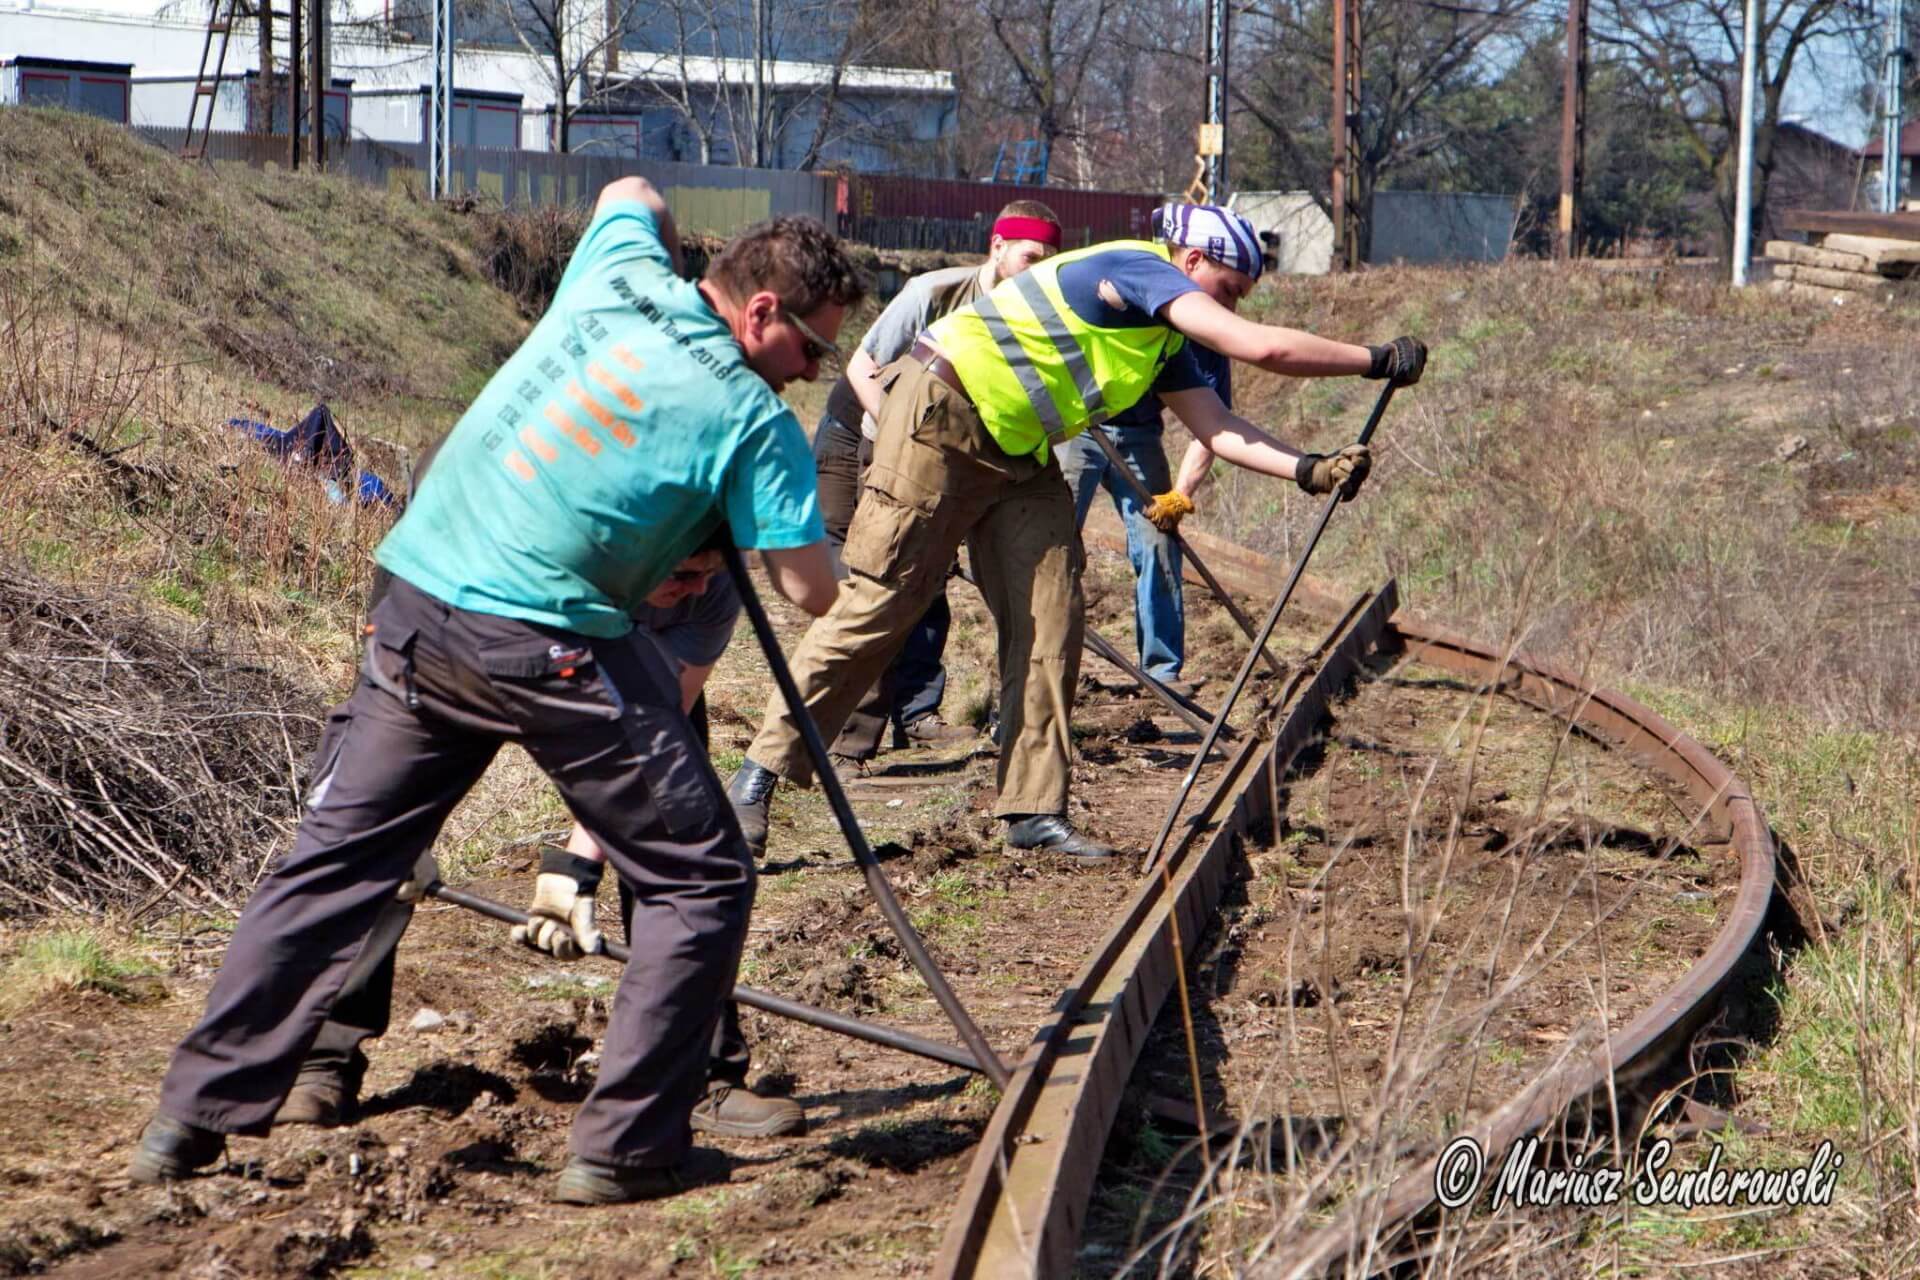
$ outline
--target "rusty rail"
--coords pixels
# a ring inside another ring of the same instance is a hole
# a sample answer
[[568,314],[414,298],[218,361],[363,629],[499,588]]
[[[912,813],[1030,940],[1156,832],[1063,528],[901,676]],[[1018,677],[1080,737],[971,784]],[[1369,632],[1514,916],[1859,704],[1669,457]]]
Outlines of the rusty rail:
[[[1466,1131],[1495,1152],[1605,1089],[1608,1078],[1644,1065],[1681,1042],[1710,1013],[1738,963],[1758,938],[1775,886],[1776,848],[1747,787],[1704,747],[1631,698],[1591,687],[1563,668],[1476,642],[1394,611],[1394,583],[1343,615],[1320,648],[1326,658],[1268,744],[1252,734],[1168,858],[1165,875],[1147,879],[1031,1041],[976,1152],[933,1269],[935,1277],[1062,1277],[1070,1273],[1093,1183],[1126,1080],[1174,979],[1173,928],[1193,940],[1217,906],[1236,834],[1274,813],[1279,785],[1301,750],[1319,736],[1329,704],[1370,649],[1401,647],[1419,661],[1461,674],[1578,727],[1687,790],[1716,841],[1726,841],[1739,860],[1741,886],[1710,948],[1684,976],[1620,1032],[1544,1074],[1530,1088]],[[1374,1195],[1358,1197],[1331,1222],[1285,1245],[1256,1275],[1297,1280],[1342,1267],[1369,1273],[1394,1263],[1378,1245],[1433,1206],[1433,1162],[1428,1160]],[[1195,832],[1230,804],[1204,848],[1195,850]]]

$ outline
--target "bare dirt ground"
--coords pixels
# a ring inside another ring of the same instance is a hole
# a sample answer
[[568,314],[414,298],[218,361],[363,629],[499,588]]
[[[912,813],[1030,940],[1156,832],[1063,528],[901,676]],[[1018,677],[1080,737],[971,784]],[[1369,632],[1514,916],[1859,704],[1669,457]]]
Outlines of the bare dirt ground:
[[[913,1275],[925,1270],[995,1091],[967,1073],[749,1012],[758,1086],[798,1097],[810,1114],[806,1136],[784,1141],[700,1140],[683,1195],[653,1204],[590,1212],[544,1203],[575,1105],[587,1090],[616,975],[604,960],[564,966],[506,944],[504,927],[441,903],[421,908],[403,946],[392,1030],[373,1045],[361,1122],[335,1132],[296,1128],[231,1143],[228,1164],[172,1190],[129,1187],[122,1172],[174,1044],[198,1012],[226,939],[218,922],[175,919],[153,936],[172,964],[135,1006],[96,993],[48,1001],[13,1020],[0,1057],[0,1274],[253,1276],[382,1275]],[[872,842],[894,841],[885,869],[942,968],[1001,1055],[1014,1057],[1133,885],[1128,863],[1082,868],[1001,847],[992,814],[992,751],[984,737],[970,748],[893,752],[850,792]],[[951,1042],[956,1038],[881,920],[818,793],[781,793],[742,981]],[[1082,679],[1075,817],[1122,847],[1144,848],[1189,760],[1197,736],[1092,658]],[[528,894],[536,840],[561,819],[525,762],[510,755],[451,824],[440,849],[443,874],[477,892],[519,905]],[[710,686],[716,759],[724,772],[738,762],[766,694],[764,667],[744,630]],[[957,583],[950,717],[983,702],[992,625],[971,590]],[[1092,576],[1091,619],[1131,651],[1131,587],[1110,562]],[[1196,673],[1229,667],[1236,658],[1213,608],[1193,599]],[[791,647],[800,619],[783,610],[778,620]],[[411,1027],[425,1008],[445,1019],[430,1031]],[[1305,625],[1276,647],[1309,642]]]
[[[615,976],[606,961],[567,967],[506,945],[503,927],[440,903],[422,907],[403,947],[393,1029],[375,1044],[359,1124],[233,1141],[228,1164],[174,1189],[130,1188],[122,1172],[175,1041],[197,1013],[226,937],[214,922],[175,920],[157,935],[173,964],[139,1005],[90,994],[46,1003],[13,1020],[0,1054],[0,1274],[248,1276],[920,1275],[926,1269],[996,1091],[965,1072],[749,1013],[759,1088],[797,1096],[811,1117],[806,1136],[773,1141],[699,1139],[682,1195],[652,1204],[588,1211],[545,1203],[575,1105],[588,1089]],[[1491,953],[1485,912],[1431,913],[1436,955],[1496,955],[1495,974],[1546,967],[1545,980],[1489,1011],[1472,1061],[1445,1056],[1411,1125],[1467,1114],[1529,1072],[1600,992],[1619,1015],[1681,966],[1712,925],[1712,864],[1666,838],[1686,822],[1637,772],[1531,713],[1497,704],[1471,781],[1465,777],[1460,690],[1403,673],[1367,684],[1347,706],[1313,775],[1292,788],[1289,829],[1273,848],[1248,850],[1242,883],[1200,968],[1198,1021],[1209,1111],[1247,1119],[1349,1116],[1375,1086],[1395,1028],[1484,999],[1485,957],[1438,971],[1409,963],[1403,846],[1411,802],[1420,796],[1412,864],[1432,857],[1458,822],[1452,867],[1413,895],[1449,903],[1511,903]],[[1001,848],[992,817],[992,753],[984,738],[970,748],[893,753],[851,793],[911,917],[991,1042],[1013,1058],[1133,886],[1130,862],[1090,868]],[[874,908],[817,792],[781,796],[742,981],[951,1042],[955,1038]],[[1198,737],[1100,661],[1088,659],[1077,718],[1076,819],[1123,848],[1142,849],[1156,832]],[[508,761],[443,838],[443,873],[479,893],[523,903],[541,830],[558,824],[525,763]],[[1082,1265],[1108,1274],[1157,1203],[1143,1190],[1176,1161],[1137,1113],[1117,1135]],[[710,686],[717,763],[731,769],[758,719],[766,677],[744,632]],[[984,708],[992,627],[976,597],[957,583],[950,717]],[[1190,590],[1191,674],[1213,677],[1198,696],[1211,706],[1242,653],[1231,620]],[[1131,652],[1131,594],[1123,567],[1101,557],[1090,579],[1090,622]],[[1190,1098],[1182,1041],[1165,1026],[1137,1081],[1142,1092]],[[1609,978],[1593,982],[1587,886],[1635,886],[1634,901],[1606,921]],[[1309,648],[1319,629],[1303,620],[1275,640],[1282,658]],[[443,1019],[429,1031],[411,1025],[423,1008]],[[1272,686],[1262,675],[1236,721]],[[799,618],[781,614],[789,646]]]

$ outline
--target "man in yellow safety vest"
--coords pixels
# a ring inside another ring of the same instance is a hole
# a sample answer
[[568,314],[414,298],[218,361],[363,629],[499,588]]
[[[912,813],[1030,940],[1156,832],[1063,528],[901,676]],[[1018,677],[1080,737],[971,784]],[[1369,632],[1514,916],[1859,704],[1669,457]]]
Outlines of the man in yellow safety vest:
[[[1308,493],[1353,495],[1371,467],[1367,449],[1356,445],[1326,456],[1293,450],[1229,411],[1195,366],[1189,338],[1228,358],[1299,377],[1361,376],[1417,382],[1427,350],[1413,337],[1369,347],[1242,319],[1234,309],[1256,283],[1264,262],[1254,229],[1243,217],[1215,206],[1183,205],[1168,211],[1167,240],[1102,243],[1039,263],[931,326],[905,357],[881,371],[884,403],[872,467],[842,555],[848,574],[830,611],[811,626],[793,658],[793,673],[806,706],[828,739],[837,732],[871,680],[900,650],[963,540],[998,631],[1002,744],[996,808],[1009,845],[1090,859],[1112,858],[1114,849],[1072,828],[1067,811],[1071,756],[1069,725],[1084,628],[1075,511],[1053,448],[1153,392],[1215,456],[1253,471],[1295,482]],[[750,847],[764,851],[772,793],[780,777],[806,785],[812,773],[793,714],[777,692],[728,794]]]

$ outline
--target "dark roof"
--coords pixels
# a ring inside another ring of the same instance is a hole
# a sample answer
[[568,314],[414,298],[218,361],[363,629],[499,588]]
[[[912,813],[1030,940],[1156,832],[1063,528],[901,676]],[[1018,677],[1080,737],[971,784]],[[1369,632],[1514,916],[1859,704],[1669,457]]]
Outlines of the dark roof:
[[29,69],[38,69],[130,75],[133,65],[51,58],[28,55],[20,55],[0,61],[0,65],[12,66]]
[[[1898,150],[1902,157],[1920,156],[1920,118],[1906,124],[1900,133]],[[1878,158],[1882,153],[1882,138],[1877,132],[1862,153],[1869,158]]]

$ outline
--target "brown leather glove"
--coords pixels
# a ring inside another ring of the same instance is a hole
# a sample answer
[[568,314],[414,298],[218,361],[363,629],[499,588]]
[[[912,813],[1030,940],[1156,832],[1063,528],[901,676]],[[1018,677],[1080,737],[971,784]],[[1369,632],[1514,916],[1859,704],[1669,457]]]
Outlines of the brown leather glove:
[[1177,490],[1171,490],[1166,493],[1156,495],[1142,513],[1145,518],[1163,533],[1171,534],[1177,531],[1181,519],[1195,512],[1195,506],[1189,498]]
[[1296,483],[1307,493],[1324,496],[1339,489],[1343,501],[1352,499],[1371,470],[1371,455],[1367,445],[1348,445],[1332,455],[1303,454],[1296,464]]

